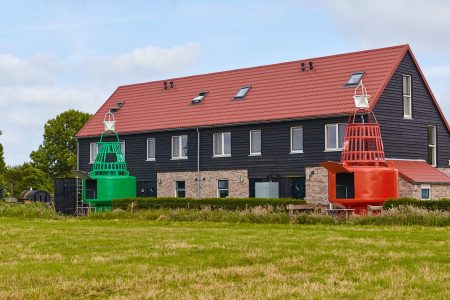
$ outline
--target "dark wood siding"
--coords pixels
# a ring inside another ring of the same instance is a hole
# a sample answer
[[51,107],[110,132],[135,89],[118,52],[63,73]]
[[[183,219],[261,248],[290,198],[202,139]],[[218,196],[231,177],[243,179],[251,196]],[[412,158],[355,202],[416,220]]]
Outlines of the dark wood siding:
[[[448,161],[450,158],[450,134],[435,105],[418,70],[415,65],[411,55],[407,53],[385,89],[374,110],[381,127],[386,156],[390,158],[415,159],[427,159],[428,151],[427,128],[428,125],[436,126],[437,132],[437,167],[448,167]],[[403,119],[403,98],[402,81],[403,75],[411,75],[412,79],[412,119]]]
[[[247,169],[251,178],[265,178],[269,176],[300,177],[305,175],[304,166],[315,166],[326,160],[340,160],[340,152],[325,152],[324,131],[325,124],[345,123],[348,118],[331,118],[247,125],[213,128],[207,128],[199,129],[200,137],[200,170]],[[120,136],[126,143],[126,161],[131,174],[137,176],[139,180],[156,180],[156,172],[187,171],[195,171],[197,167],[197,130],[162,132]],[[232,157],[213,158],[213,134],[217,132],[231,132],[232,146]],[[188,160],[171,160],[171,136],[188,134]],[[290,127],[303,126],[304,153],[298,154],[290,154]],[[98,140],[98,139],[79,139],[79,154],[80,170],[88,171],[93,167],[89,163],[89,143]],[[250,130],[261,130],[262,142],[261,148],[262,156],[249,156],[249,136]],[[146,138],[156,138],[156,161],[146,161]]]
[[[317,166],[321,162],[329,160],[336,161],[340,160],[340,152],[325,152],[324,131],[325,124],[345,123],[348,118],[342,117],[245,125],[200,129],[200,170],[248,169],[250,178],[285,177],[305,177],[305,166]],[[446,167],[450,158],[450,135],[431,98],[410,55],[406,54],[382,95],[374,110],[381,125],[386,155],[390,158],[415,159],[427,159],[428,146],[427,137],[427,125],[437,126],[437,161],[439,167]],[[120,137],[126,144],[126,159],[130,173],[139,180],[155,181],[157,172],[184,171],[195,171],[197,167],[197,131],[193,130],[185,130],[126,135]],[[232,146],[232,157],[213,158],[213,136],[214,132],[231,132]],[[403,119],[402,74],[412,75],[413,120]],[[188,134],[188,160],[171,160],[171,136]],[[290,154],[290,127],[303,126],[304,154]],[[89,142],[99,139],[79,139],[79,169],[90,172],[89,155]],[[262,156],[249,156],[249,131],[260,129],[262,134]],[[156,138],[156,161],[146,161],[146,138]]]

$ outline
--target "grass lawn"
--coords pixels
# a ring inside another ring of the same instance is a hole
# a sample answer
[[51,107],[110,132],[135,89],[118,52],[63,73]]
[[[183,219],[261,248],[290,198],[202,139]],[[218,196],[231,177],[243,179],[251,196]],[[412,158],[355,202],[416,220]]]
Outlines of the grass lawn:
[[0,299],[60,298],[184,298],[341,298],[362,299],[371,298],[450,299],[450,228],[402,226],[398,227],[364,226],[283,225],[137,221],[133,220],[30,220],[2,217],[0,221]]

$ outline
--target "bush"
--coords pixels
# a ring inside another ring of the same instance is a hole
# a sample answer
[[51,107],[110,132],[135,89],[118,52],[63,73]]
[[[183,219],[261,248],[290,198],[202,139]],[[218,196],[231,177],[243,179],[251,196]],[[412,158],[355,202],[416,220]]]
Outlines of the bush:
[[45,203],[6,203],[0,200],[0,217],[12,217],[33,218],[54,219],[61,218],[63,217],[54,211],[53,207],[52,207]]
[[430,200],[421,200],[413,198],[401,198],[397,199],[390,199],[384,203],[383,207],[386,209],[394,208],[402,206],[412,206],[422,208],[429,210],[435,210],[450,211],[450,199]]
[[208,207],[213,210],[221,209],[228,210],[244,210],[256,207],[271,207],[278,211],[285,211],[288,204],[306,204],[304,200],[289,198],[279,198],[275,199],[261,198],[205,198],[201,199],[183,198],[174,198],[168,197],[166,198],[136,198],[113,200],[112,205],[113,209],[119,208],[125,210],[130,208],[133,202],[134,204],[134,208],[143,209],[182,209],[201,209],[205,207]]

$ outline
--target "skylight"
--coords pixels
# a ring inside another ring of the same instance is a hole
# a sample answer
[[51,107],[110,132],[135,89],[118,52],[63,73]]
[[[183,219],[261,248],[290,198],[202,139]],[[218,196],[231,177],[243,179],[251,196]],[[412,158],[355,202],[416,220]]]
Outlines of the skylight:
[[364,72],[356,72],[352,74],[350,78],[346,84],[346,86],[354,86],[358,85],[358,84],[362,78],[364,74]]
[[251,86],[244,86],[243,88],[242,86],[235,96],[234,99],[243,99],[247,94],[251,88]]
[[197,96],[193,98],[191,102],[193,103],[191,104],[196,104],[201,103],[208,93],[208,91],[201,91]]

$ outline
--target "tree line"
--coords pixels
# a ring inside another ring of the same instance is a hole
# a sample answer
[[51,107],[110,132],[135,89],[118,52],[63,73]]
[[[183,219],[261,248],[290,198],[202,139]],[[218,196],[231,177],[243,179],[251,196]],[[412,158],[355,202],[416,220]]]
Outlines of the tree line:
[[73,170],[76,170],[77,156],[77,143],[75,137],[76,133],[85,125],[92,115],[88,113],[81,112],[77,110],[72,109],[59,114],[54,118],[47,121],[44,127],[43,143],[36,150],[31,152],[30,157],[31,161],[15,166],[7,166],[4,159],[4,153],[2,144],[0,142],[0,188],[3,188],[4,196],[17,197],[23,191],[31,188],[45,190],[53,193],[53,178],[61,178],[74,177]]

